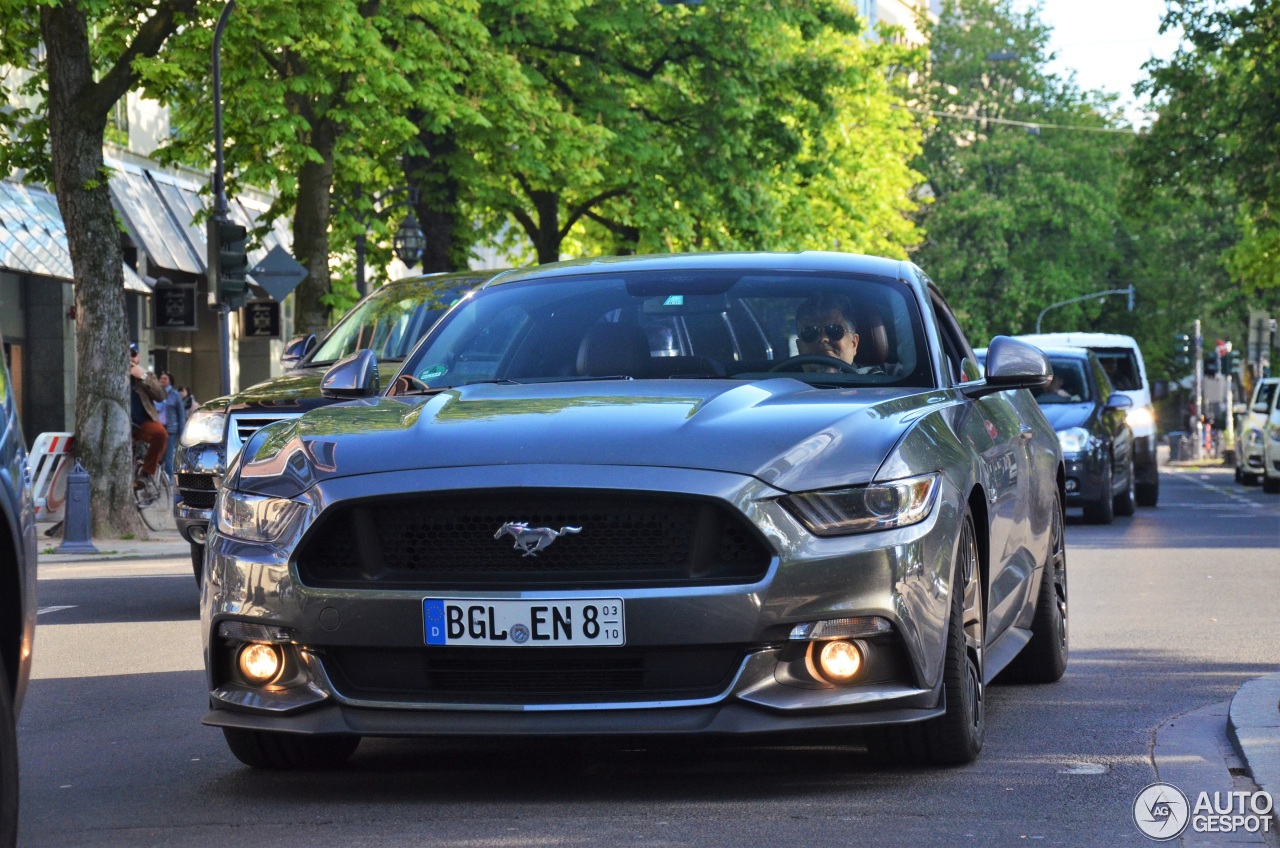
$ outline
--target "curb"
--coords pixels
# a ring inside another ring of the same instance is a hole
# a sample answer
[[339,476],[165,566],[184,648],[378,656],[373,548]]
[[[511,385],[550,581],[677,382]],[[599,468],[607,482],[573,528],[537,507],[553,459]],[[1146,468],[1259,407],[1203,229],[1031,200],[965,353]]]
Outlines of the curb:
[[[1259,788],[1267,792],[1276,803],[1280,806],[1280,672],[1251,680],[1242,685],[1231,700],[1227,725],[1228,738]],[[1280,829],[1280,809],[1273,809],[1272,816]]]
[[164,542],[145,548],[134,546],[119,545],[117,540],[94,540],[94,546],[98,548],[98,553],[83,552],[59,554],[53,553],[39,553],[38,560],[40,565],[71,563],[166,559],[190,557],[190,546],[185,541],[179,544]]

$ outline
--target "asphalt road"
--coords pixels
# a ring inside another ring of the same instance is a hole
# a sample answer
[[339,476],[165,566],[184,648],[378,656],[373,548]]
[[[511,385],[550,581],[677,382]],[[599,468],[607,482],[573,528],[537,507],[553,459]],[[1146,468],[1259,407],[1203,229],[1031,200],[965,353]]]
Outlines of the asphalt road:
[[978,763],[960,769],[880,769],[855,746],[820,740],[801,746],[632,749],[583,745],[467,745],[368,739],[346,768],[324,773],[260,773],[238,765],[217,731],[198,724],[206,706],[194,589],[187,560],[42,566],[35,675],[21,721],[22,787],[20,846],[528,846],[1147,845],[1131,819],[1134,799],[1156,776],[1153,748],[1159,726],[1176,716],[1225,702],[1244,681],[1280,668],[1280,498],[1235,485],[1229,472],[1176,470],[1162,476],[1161,505],[1102,528],[1071,520],[1068,529],[1072,654],[1066,678],[1050,686],[995,686],[988,691],[987,745]]

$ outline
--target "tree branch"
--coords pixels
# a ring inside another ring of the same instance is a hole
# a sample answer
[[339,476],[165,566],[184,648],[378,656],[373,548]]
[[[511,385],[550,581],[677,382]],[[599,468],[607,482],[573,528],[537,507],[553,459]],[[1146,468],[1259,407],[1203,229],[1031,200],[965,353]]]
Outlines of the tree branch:
[[107,113],[137,82],[137,75],[133,68],[134,61],[140,58],[150,58],[158,54],[166,39],[178,29],[177,15],[181,14],[190,19],[194,17],[196,0],[172,0],[159,6],[155,15],[142,23],[135,37],[109,70],[96,84],[89,86],[79,99],[81,106],[89,106],[92,111]]
[[601,193],[577,206],[569,215],[565,224],[559,232],[559,236],[562,241],[577,221],[593,207],[609,199],[625,195],[629,188],[624,186],[615,188]]

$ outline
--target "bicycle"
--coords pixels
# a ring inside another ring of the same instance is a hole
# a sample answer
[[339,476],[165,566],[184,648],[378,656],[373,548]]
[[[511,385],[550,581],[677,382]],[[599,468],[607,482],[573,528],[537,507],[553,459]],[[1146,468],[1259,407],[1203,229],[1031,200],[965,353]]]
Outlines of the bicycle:
[[158,531],[175,528],[175,524],[173,512],[174,504],[171,480],[162,468],[157,468],[155,475],[143,475],[142,470],[149,447],[146,441],[133,441],[134,480],[143,483],[132,490],[135,504],[144,523],[151,531]]

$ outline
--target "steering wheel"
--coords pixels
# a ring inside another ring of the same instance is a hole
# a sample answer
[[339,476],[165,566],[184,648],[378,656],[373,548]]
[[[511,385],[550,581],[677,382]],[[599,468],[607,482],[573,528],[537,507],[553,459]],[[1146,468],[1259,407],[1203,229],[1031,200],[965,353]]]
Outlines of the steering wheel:
[[836,368],[839,371],[847,373],[858,373],[857,366],[837,358],[820,354],[801,354],[786,358],[769,369],[769,373],[781,371],[797,370],[796,366],[801,366],[810,364]]

